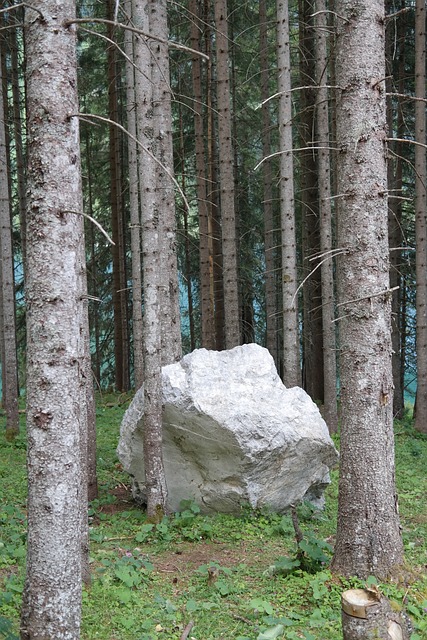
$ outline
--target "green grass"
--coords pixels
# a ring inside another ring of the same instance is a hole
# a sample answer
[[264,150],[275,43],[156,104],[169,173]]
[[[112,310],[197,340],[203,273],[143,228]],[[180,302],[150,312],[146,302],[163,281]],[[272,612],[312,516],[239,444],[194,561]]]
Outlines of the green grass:
[[[123,472],[115,454],[121,417],[127,405],[124,397],[108,396],[100,399],[97,410],[99,499],[90,506],[90,522],[92,584],[83,593],[82,640],[179,640],[188,624],[194,623],[188,637],[198,640],[253,640],[278,637],[290,640],[339,640],[342,636],[340,625],[340,598],[342,589],[361,584],[358,580],[342,581],[329,573],[328,563],[334,538],[337,506],[337,471],[333,471],[324,513],[315,513],[305,504],[298,508],[300,524],[306,539],[306,570],[290,565],[297,552],[291,517],[243,510],[241,517],[224,516],[205,517],[190,503],[183,504],[181,512],[163,521],[157,528],[146,523],[144,513],[131,502],[128,490],[128,477]],[[425,573],[427,561],[427,438],[415,433],[409,419],[396,425],[397,480],[407,571],[400,583],[381,584],[380,588],[400,607],[404,604],[414,623],[413,640],[427,639],[427,579]],[[25,440],[22,435],[15,443],[0,442],[0,637],[12,640],[18,635],[19,612],[25,568]]]

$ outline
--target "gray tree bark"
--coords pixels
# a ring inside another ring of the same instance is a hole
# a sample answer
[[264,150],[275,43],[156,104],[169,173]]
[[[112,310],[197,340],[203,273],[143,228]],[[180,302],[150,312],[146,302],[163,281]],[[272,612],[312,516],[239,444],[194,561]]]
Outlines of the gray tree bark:
[[320,226],[320,244],[321,274],[322,306],[323,352],[324,403],[322,413],[330,432],[336,432],[338,427],[337,396],[336,339],[335,324],[335,301],[333,271],[333,245],[331,200],[330,151],[329,110],[328,71],[327,24],[327,5],[325,0],[316,0],[315,7],[316,50],[316,82],[318,86],[316,100],[316,118],[318,147],[319,210]]
[[241,342],[237,250],[235,197],[233,159],[232,126],[230,95],[230,82],[228,28],[227,0],[214,0],[214,9],[216,33],[217,93],[218,129],[221,221],[222,221],[222,244],[225,330],[225,347],[229,349],[238,346]]
[[[141,199],[142,253],[144,305],[143,328],[144,392],[144,460],[147,500],[147,516],[154,522],[160,521],[166,510],[167,500],[167,491],[162,453],[162,398],[161,394],[162,338],[163,325],[160,308],[161,300],[160,286],[163,276],[160,272],[162,246],[160,236],[164,229],[160,221],[162,199],[158,197],[158,176],[155,159],[157,148],[156,130],[152,119],[154,98],[152,76],[152,67],[158,63],[152,54],[150,40],[137,36],[134,41],[135,89],[138,140],[146,150],[140,148],[138,162]],[[148,0],[133,0],[132,5],[133,20],[136,27],[147,33],[150,29],[150,7],[152,3]]]
[[[427,237],[426,183],[427,179],[426,148],[420,145],[426,145],[426,114],[425,103],[418,99],[415,103],[415,139],[418,143],[415,148],[415,215],[416,237],[416,342],[417,364],[417,388],[415,427],[419,432],[427,433]],[[425,0],[416,0],[415,41],[415,96],[422,99],[426,98],[426,29]]]
[[279,0],[277,4],[277,51],[279,106],[280,172],[280,202],[282,262],[283,364],[283,380],[285,385],[289,387],[301,385],[301,380],[299,338],[297,308],[297,270],[294,191],[293,172],[292,113],[291,90],[290,59],[289,14],[287,0]]
[[337,111],[337,144],[339,148],[337,171],[337,188],[341,198],[338,214],[338,297],[339,307],[341,404],[342,410],[338,524],[336,546],[332,567],[335,572],[346,575],[387,577],[402,563],[403,557],[395,484],[391,326],[391,294],[389,290],[389,270],[386,146],[385,61],[384,7],[382,0],[337,0],[338,29],[336,57]]
[[156,157],[159,162],[155,165],[156,177],[156,192],[158,203],[160,243],[159,264],[161,279],[159,283],[161,297],[159,311],[161,315],[162,327],[161,337],[162,343],[162,365],[178,361],[182,356],[177,258],[176,251],[176,227],[174,185],[171,177],[174,173],[172,131],[171,95],[168,46],[164,43],[168,41],[167,7],[166,0],[148,0],[150,34],[164,42],[154,41],[150,43],[151,57],[152,107],[152,123]]
[[[197,201],[199,222],[200,280],[201,332],[201,342],[203,348],[215,349],[214,296],[212,242],[209,229],[209,208],[207,198],[207,182],[205,144],[204,139],[203,108],[202,75],[201,61],[199,56],[195,55],[192,58],[192,77],[195,145],[195,156],[197,188]],[[203,24],[199,17],[199,3],[195,0],[190,0],[191,24],[191,47],[196,50],[200,50],[200,33],[203,29]]]
[[[393,291],[392,304],[392,314],[393,382],[394,386],[393,405],[394,418],[401,419],[404,413],[404,390],[402,365],[401,332],[403,328],[401,308],[403,279],[401,270],[402,262],[402,251],[398,248],[406,245],[402,225],[403,147],[403,143],[399,141],[389,142],[388,169],[389,206],[390,283],[390,287]],[[387,93],[392,93],[396,84],[398,93],[403,95],[405,91],[404,43],[406,32],[406,17],[403,12],[396,20],[389,20],[386,25],[387,66],[386,87]],[[405,121],[402,106],[402,98],[397,98],[396,117],[394,111],[395,97],[390,94],[387,98],[387,120],[389,133],[396,130],[398,139],[403,139],[405,135],[404,129]],[[386,13],[394,13],[394,0],[387,0],[386,5]]]
[[316,67],[314,29],[314,0],[299,0],[299,82],[304,89],[299,92],[298,137],[298,145],[301,149],[298,153],[298,199],[301,209],[302,243],[302,276],[304,280],[303,293],[303,326],[302,335],[303,387],[315,402],[322,405],[324,401],[322,309],[321,271],[317,267],[319,262],[320,242],[319,202],[317,166],[317,144],[314,144],[315,126],[315,108],[317,96],[316,86]]
[[[120,123],[118,86],[119,68],[117,53],[114,45],[110,44],[107,49],[108,81],[108,99],[109,117],[112,122],[109,127],[110,198],[111,202],[111,226],[113,243],[112,250],[112,289],[114,332],[115,376],[115,383],[118,391],[128,391],[130,382],[129,373],[129,337],[128,316],[126,254],[124,231],[125,215],[122,196],[123,186],[121,147],[122,149],[121,133],[115,122]],[[107,5],[108,17],[110,21],[114,19],[116,4],[115,0],[108,0]],[[114,41],[115,37],[115,26],[108,24],[108,37]]]
[[[263,165],[263,193],[265,264],[265,298],[266,320],[266,346],[275,360],[276,366],[279,369],[277,306],[277,291],[275,238],[277,234],[274,229],[273,184],[274,180],[271,161],[266,160]],[[260,64],[261,98],[263,102],[271,95],[269,87],[269,63],[267,9],[265,0],[259,1],[260,47]],[[263,158],[267,158],[271,153],[271,131],[272,121],[270,113],[270,106],[267,102],[262,105],[262,146]]]
[[[23,128],[22,103],[22,98],[19,84],[20,80],[21,70],[19,63],[18,51],[19,43],[19,30],[16,28],[11,31],[10,37],[11,59],[11,76],[13,103],[13,117],[16,163],[16,170],[17,192],[19,207],[21,245],[23,271],[25,279],[26,247],[26,221],[25,217],[26,205],[26,192],[25,194],[26,185]],[[13,12],[16,22],[22,22],[23,18],[23,9],[21,14],[19,9]]]
[[[134,35],[126,29],[124,37],[125,41],[125,51],[129,59],[126,62],[126,94],[127,116],[127,127],[130,134],[128,141],[129,194],[131,242],[132,298],[132,320],[134,381],[135,389],[139,389],[143,383],[143,331],[141,253],[141,226],[139,201],[138,162],[136,115],[137,106],[135,92],[134,49],[133,45]],[[132,17],[132,0],[127,0],[125,8],[127,14]]]
[[7,121],[5,108],[6,106],[3,94],[2,57],[0,49],[0,325],[1,347],[2,381],[2,403],[6,413],[6,439],[12,441],[19,432],[18,398],[19,394],[18,379],[18,369],[16,345],[15,309],[14,267],[12,245],[11,212],[9,180],[8,171],[9,161],[6,140],[5,122]]
[[75,1],[67,0],[59,4],[54,0],[37,0],[31,5],[40,12],[27,8],[25,18],[27,67],[28,135],[27,285],[27,422],[28,444],[28,542],[27,571],[22,613],[21,638],[27,640],[54,638],[60,640],[77,640],[80,634],[82,567],[81,554],[85,537],[82,533],[82,446],[86,429],[87,414],[84,396],[86,369],[84,356],[82,254],[81,248],[84,244],[78,120],[73,114],[78,113],[75,28],[65,23],[75,17]]

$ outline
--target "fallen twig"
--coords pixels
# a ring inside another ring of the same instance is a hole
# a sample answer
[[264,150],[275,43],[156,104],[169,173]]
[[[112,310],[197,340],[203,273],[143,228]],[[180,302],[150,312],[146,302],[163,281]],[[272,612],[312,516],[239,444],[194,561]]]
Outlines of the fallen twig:
[[194,621],[190,621],[185,628],[180,638],[180,640],[187,640],[188,636],[194,625]]

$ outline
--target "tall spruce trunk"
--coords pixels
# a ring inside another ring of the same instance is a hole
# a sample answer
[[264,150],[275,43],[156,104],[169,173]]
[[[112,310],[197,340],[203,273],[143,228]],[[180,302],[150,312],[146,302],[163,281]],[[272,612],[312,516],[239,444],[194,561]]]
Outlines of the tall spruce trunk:
[[159,249],[160,289],[160,304],[159,311],[162,323],[161,338],[162,345],[161,350],[163,365],[178,361],[182,356],[177,257],[176,248],[176,222],[174,184],[171,177],[174,173],[172,133],[171,93],[169,64],[167,6],[166,0],[148,0],[150,34],[157,39],[150,43],[151,56],[152,108],[152,123],[156,157],[158,161],[155,166],[156,178],[156,191],[159,220],[160,245]]
[[330,133],[329,121],[328,62],[327,33],[327,4],[325,0],[316,0],[315,7],[316,51],[316,82],[317,86],[316,107],[316,123],[318,146],[319,209],[321,276],[322,305],[323,353],[323,373],[324,401],[322,413],[330,432],[336,432],[338,427],[337,398],[336,336],[334,319],[335,315],[335,303],[334,284],[332,216],[331,200]]
[[[18,49],[19,47],[19,29],[15,28],[10,31],[11,69],[11,77],[13,104],[13,122],[16,162],[16,172],[17,192],[19,207],[20,233],[21,241],[22,263],[23,272],[25,278],[26,248],[26,187],[24,141],[24,131],[22,109],[22,98],[20,88],[21,69],[19,63]],[[14,11],[14,17],[16,21],[22,22],[23,18],[23,8]]]
[[222,245],[225,335],[225,347],[229,349],[241,344],[241,330],[240,325],[236,222],[234,175],[233,163],[234,159],[232,139],[232,126],[230,92],[229,54],[227,0],[214,0],[214,9],[216,32],[217,93],[218,129],[221,221],[222,225]]
[[287,0],[280,0],[277,4],[277,50],[279,105],[280,175],[280,204],[282,259],[282,278],[283,380],[285,385],[289,387],[301,385],[301,379],[297,301],[296,291],[297,287],[297,267],[293,162],[292,121],[290,52],[289,13]]
[[426,144],[426,105],[424,101],[426,94],[426,23],[425,0],[416,0],[415,41],[415,96],[420,99],[415,102],[415,139],[417,143],[415,150],[415,215],[416,237],[416,342],[417,362],[417,390],[415,427],[419,432],[427,433],[427,241],[426,237],[427,229],[427,205],[426,192],[427,171],[425,146],[420,146]]
[[[143,331],[141,253],[141,227],[139,197],[137,136],[136,121],[135,73],[133,63],[134,58],[133,35],[130,31],[125,30],[125,51],[128,57],[126,64],[126,89],[127,127],[130,134],[128,141],[129,198],[130,216],[131,254],[132,289],[132,322],[133,344],[133,360],[134,382],[135,389],[139,389],[143,383]],[[126,0],[126,11],[128,15],[132,16],[132,0]]]
[[18,398],[19,394],[18,381],[18,369],[16,345],[14,267],[12,244],[11,206],[8,168],[10,164],[6,140],[6,101],[3,95],[2,57],[0,52],[0,328],[1,350],[2,380],[2,403],[6,413],[6,439],[12,441],[19,432]]
[[[266,324],[266,346],[273,357],[277,368],[279,368],[277,308],[277,297],[276,258],[274,220],[273,191],[273,175],[272,164],[270,160],[266,160],[263,164],[263,204],[264,226],[265,276],[265,302]],[[265,101],[270,97],[269,81],[268,28],[266,0],[260,0],[259,4],[260,52],[260,71],[262,110],[262,147],[263,159],[271,155],[271,130],[272,122],[269,103]]]
[[[161,280],[160,265],[162,260],[160,235],[163,229],[159,219],[161,214],[160,207],[161,201],[157,193],[158,188],[155,157],[157,149],[157,142],[152,120],[153,110],[153,88],[151,70],[157,63],[151,52],[151,41],[138,34],[134,41],[135,87],[137,131],[139,145],[138,168],[141,198],[142,253],[144,306],[143,329],[144,393],[144,458],[147,504],[147,515],[153,522],[160,521],[166,510],[167,498],[167,491],[162,453],[162,413],[161,370],[162,362],[161,343],[162,321],[160,307],[160,286]],[[143,32],[148,33],[150,29],[150,0],[132,0],[132,17],[134,25]]]
[[337,538],[332,568],[337,573],[362,577],[373,575],[383,579],[394,572],[403,559],[395,483],[391,325],[391,294],[389,290],[388,220],[387,199],[385,72],[384,6],[381,0],[337,0],[338,30],[336,57],[337,110],[337,144],[340,149],[337,166],[337,186],[341,199],[338,214],[338,243],[341,253],[338,259],[338,301],[339,305],[341,405],[342,409],[340,475]]
[[[390,142],[388,159],[389,219],[390,275],[390,287],[393,291],[392,296],[392,342],[393,354],[392,358],[394,391],[393,400],[393,413],[395,418],[402,419],[404,410],[404,389],[402,385],[401,356],[401,297],[402,275],[401,270],[402,252],[400,247],[404,246],[405,240],[402,231],[402,185],[403,143],[399,141]],[[397,97],[397,114],[395,118],[394,107],[393,85],[395,80],[398,87],[398,93],[404,94],[404,68],[403,61],[404,41],[402,37],[405,27],[405,15],[401,14],[397,21],[389,21],[386,25],[386,65],[387,73],[386,80],[387,98],[387,121],[389,133],[396,130],[398,138],[403,139],[405,134],[402,127],[404,123],[401,98]],[[389,0],[386,4],[386,11],[391,14],[394,10],[394,0]]]
[[[192,55],[192,79],[195,146],[195,161],[198,216],[199,222],[199,244],[200,294],[201,324],[201,346],[210,349],[215,348],[214,301],[212,258],[212,240],[209,234],[209,208],[207,198],[207,178],[204,133],[202,76],[202,65],[200,56]],[[199,19],[200,3],[196,0],[190,0],[190,12],[192,16],[191,25],[191,47],[195,50],[199,50],[201,45],[200,33],[204,31],[203,22]]]
[[321,272],[318,268],[320,247],[319,201],[317,167],[317,145],[314,141],[315,130],[316,76],[313,19],[314,8],[312,0],[299,0],[299,74],[300,85],[305,88],[300,91],[300,115],[298,119],[299,145],[302,150],[298,152],[299,167],[299,190],[298,197],[302,210],[302,250],[303,254],[302,273],[305,283],[303,289],[303,383],[305,389],[315,402],[323,405],[324,399],[323,357],[322,306]]
[[[121,134],[116,124],[110,124],[109,131],[109,153],[111,208],[111,226],[113,243],[112,250],[112,275],[113,285],[112,289],[114,332],[115,374],[115,383],[118,391],[128,391],[130,382],[129,375],[129,343],[128,320],[127,287],[125,239],[124,232],[124,215],[122,195],[123,188],[121,146]],[[107,48],[108,76],[108,94],[109,116],[112,123],[120,123],[118,86],[119,78],[119,67],[116,49],[112,43]],[[113,20],[115,13],[116,0],[107,0],[108,14],[109,19]],[[113,42],[115,38],[115,30],[111,23],[108,27],[108,36]]]
[[87,507],[82,496],[82,481],[86,478],[82,465],[82,445],[85,441],[87,417],[85,397],[86,369],[82,331],[84,318],[82,249],[84,245],[78,120],[73,114],[78,113],[75,28],[66,21],[75,17],[75,1],[67,0],[59,4],[54,0],[36,0],[25,12],[27,66],[28,136],[27,283],[26,289],[27,327],[28,539],[27,570],[22,612],[21,639],[26,640],[53,638],[60,640],[78,640],[80,633],[82,566],[82,542],[86,549],[87,533],[83,534],[83,512],[87,528]]

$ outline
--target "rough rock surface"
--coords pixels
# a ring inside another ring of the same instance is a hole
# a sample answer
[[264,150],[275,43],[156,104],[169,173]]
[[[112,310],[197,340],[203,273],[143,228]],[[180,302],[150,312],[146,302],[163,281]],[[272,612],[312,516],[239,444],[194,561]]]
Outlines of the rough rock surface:
[[[178,510],[181,499],[192,499],[206,512],[240,513],[241,505],[249,503],[252,508],[267,508],[281,513],[291,504],[304,498],[321,502],[324,489],[329,481],[329,469],[337,463],[338,455],[317,407],[303,390],[297,387],[286,389],[278,376],[272,357],[266,349],[254,344],[219,352],[200,349],[188,354],[180,362],[163,368],[163,395],[164,459],[171,511]],[[124,416],[117,453],[124,467],[133,479],[133,492],[136,499],[144,502],[143,427],[143,391],[139,390]]]

